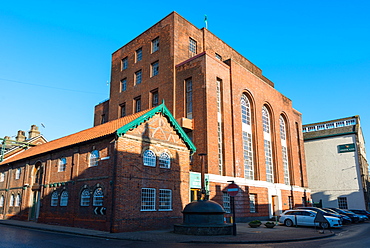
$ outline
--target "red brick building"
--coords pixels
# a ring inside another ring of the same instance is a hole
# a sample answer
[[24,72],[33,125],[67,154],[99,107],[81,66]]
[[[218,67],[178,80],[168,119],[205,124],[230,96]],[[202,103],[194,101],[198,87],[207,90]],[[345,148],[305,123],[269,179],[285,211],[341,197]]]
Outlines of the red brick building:
[[[163,99],[173,115],[196,146],[198,152],[208,154],[204,159],[207,182],[210,198],[222,204],[228,209],[228,196],[224,192],[229,180],[233,180],[240,186],[241,192],[236,198],[239,221],[257,217],[271,217],[288,208],[304,204],[309,201],[301,124],[301,113],[292,108],[292,102],[274,88],[274,83],[262,75],[262,70],[252,63],[205,28],[199,29],[177,14],[173,12],[112,54],[110,99],[96,106],[94,122],[94,126],[158,105]],[[200,183],[196,180],[197,174],[192,173],[189,192],[191,199],[195,199]],[[190,166],[191,172],[200,172],[200,157],[195,155]]]
[[175,223],[182,223],[182,210],[189,201],[189,155],[195,152],[195,147],[166,107],[162,104],[154,108],[149,109],[43,144],[33,147],[3,161],[0,165],[0,219],[12,219],[36,221],[46,223],[95,229],[114,232],[169,228]]

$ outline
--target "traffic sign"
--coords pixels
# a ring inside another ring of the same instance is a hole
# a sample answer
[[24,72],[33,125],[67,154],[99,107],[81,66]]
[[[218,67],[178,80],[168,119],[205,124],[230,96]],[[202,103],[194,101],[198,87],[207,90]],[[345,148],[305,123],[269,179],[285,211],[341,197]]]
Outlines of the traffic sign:
[[233,183],[232,183],[228,185],[227,192],[231,197],[235,197],[238,194],[239,190],[239,186],[237,184]]
[[105,215],[106,213],[106,208],[104,207],[95,207],[94,212],[95,215]]

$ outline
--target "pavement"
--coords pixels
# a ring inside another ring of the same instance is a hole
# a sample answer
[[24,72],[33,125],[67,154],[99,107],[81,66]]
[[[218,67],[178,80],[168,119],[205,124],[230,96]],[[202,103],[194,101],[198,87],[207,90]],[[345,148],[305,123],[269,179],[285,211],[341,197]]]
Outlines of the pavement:
[[324,238],[330,237],[336,234],[330,230],[326,230],[322,234],[322,229],[311,227],[287,227],[283,225],[278,225],[273,228],[267,228],[263,225],[257,228],[250,228],[247,223],[236,223],[237,235],[201,236],[176,234],[171,230],[140,231],[136,232],[112,233],[101,231],[80,228],[52,225],[51,225],[26,221],[8,220],[0,220],[0,224],[5,225],[17,226],[19,227],[53,232],[85,236],[109,239],[127,240],[136,241],[170,243],[226,243],[224,244],[269,243],[300,241]]

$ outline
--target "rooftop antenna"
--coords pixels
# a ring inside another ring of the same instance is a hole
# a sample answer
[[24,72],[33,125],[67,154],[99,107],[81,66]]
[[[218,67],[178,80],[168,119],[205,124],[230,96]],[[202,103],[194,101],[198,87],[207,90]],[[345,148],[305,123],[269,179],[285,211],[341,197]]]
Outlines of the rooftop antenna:
[[207,16],[206,14],[204,20],[205,24],[205,28],[208,29],[208,23]]

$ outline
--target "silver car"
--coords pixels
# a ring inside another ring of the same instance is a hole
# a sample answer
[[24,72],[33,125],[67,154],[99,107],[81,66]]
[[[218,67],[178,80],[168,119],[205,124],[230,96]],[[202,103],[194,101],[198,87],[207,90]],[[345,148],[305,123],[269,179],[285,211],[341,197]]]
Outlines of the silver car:
[[337,228],[342,226],[341,220],[337,217],[325,216],[324,217],[326,221],[324,222],[315,222],[316,215],[317,213],[316,212],[311,210],[298,209],[296,210],[288,210],[281,214],[279,220],[279,222],[289,227],[297,225],[302,226],[319,226],[322,228]]

